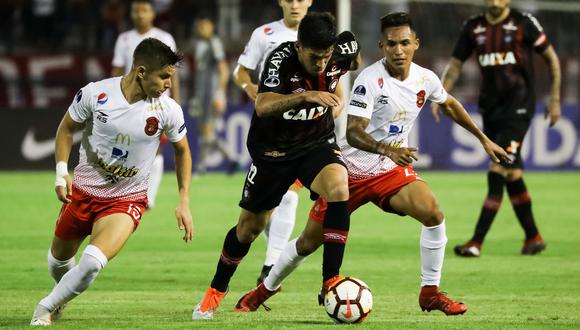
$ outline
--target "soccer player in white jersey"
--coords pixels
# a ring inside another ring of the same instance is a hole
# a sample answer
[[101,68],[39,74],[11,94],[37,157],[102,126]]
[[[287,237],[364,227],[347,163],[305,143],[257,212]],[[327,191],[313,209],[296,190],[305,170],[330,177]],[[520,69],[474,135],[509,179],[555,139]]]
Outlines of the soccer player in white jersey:
[[[57,223],[52,245],[48,252],[48,270],[56,284],[51,293],[39,302],[34,312],[31,325],[46,326],[59,317],[64,305],[87,289],[104,266],[118,253],[137,227],[147,204],[147,183],[154,156],[160,142],[161,135],[165,133],[173,145],[179,193],[178,205],[175,212],[179,228],[185,230],[184,241],[188,242],[192,237],[193,224],[189,206],[189,189],[191,174],[191,157],[182,110],[178,104],[164,93],[171,85],[171,78],[181,57],[158,39],[148,38],[139,44],[135,50],[133,69],[125,77],[114,77],[86,85],[76,95],[60,124],[56,134],[56,195],[63,204]],[[83,129],[79,163],[75,168],[73,179],[67,172],[73,132]],[[85,238],[90,235],[90,241],[76,265],[74,256]]]
[[[251,100],[255,101],[258,89],[258,85],[252,81],[252,71],[256,71],[260,78],[264,61],[271,51],[284,42],[297,40],[297,34],[299,23],[307,13],[309,8],[312,4],[312,0],[277,0],[283,12],[283,19],[265,24],[255,29],[238,60],[238,63],[233,73],[234,81],[238,87],[245,91]],[[263,267],[258,279],[258,284],[265,278],[285,247],[293,231],[296,217],[296,210],[299,199],[298,192],[302,187],[301,183],[297,180],[283,197],[279,205],[272,214],[267,228],[264,232],[267,239],[267,249]]]
[[[355,81],[347,109],[348,117],[347,136],[339,141],[349,173],[349,212],[353,212],[362,205],[371,202],[386,212],[410,216],[422,223],[420,245],[422,270],[419,303],[422,310],[440,310],[448,315],[464,314],[467,310],[467,306],[452,300],[439,291],[439,286],[446,242],[445,224],[444,217],[432,192],[427,185],[414,171],[411,165],[417,159],[416,148],[408,146],[409,132],[427,100],[440,104],[449,117],[477,137],[493,161],[499,162],[499,157],[509,159],[505,151],[491,141],[478,129],[461,104],[444,90],[440,81],[434,73],[412,62],[414,53],[420,45],[410,18],[406,13],[393,13],[381,18],[381,38],[379,45],[385,57],[362,71]],[[326,202],[319,198],[311,208],[310,217],[302,236],[288,243],[280,258],[262,284],[245,295],[238,304],[244,305],[247,311],[254,311],[267,299],[278,291],[283,280],[302,263],[305,257],[315,251],[321,244],[322,220],[326,211]]]
[[[131,3],[131,19],[134,25],[134,29],[124,32],[119,35],[115,44],[114,54],[112,63],[113,67],[111,75],[114,77],[128,74],[131,71],[133,59],[133,53],[138,44],[146,38],[155,38],[163,42],[174,51],[176,50],[176,44],[173,37],[168,33],[158,28],[153,25],[155,14],[151,0],[133,0]],[[163,174],[164,161],[161,148],[159,148],[151,169],[148,193],[148,208],[154,207],[156,195],[160,185]],[[170,90],[171,96],[178,104],[180,103],[179,82],[178,73],[171,77],[172,82]],[[165,137],[162,137],[162,144],[166,143]]]

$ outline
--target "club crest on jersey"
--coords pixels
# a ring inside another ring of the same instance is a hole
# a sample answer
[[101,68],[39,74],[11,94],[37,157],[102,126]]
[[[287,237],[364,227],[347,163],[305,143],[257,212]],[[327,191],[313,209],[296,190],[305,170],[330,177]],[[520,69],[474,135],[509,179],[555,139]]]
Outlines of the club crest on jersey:
[[338,79],[334,79],[334,81],[333,79],[329,85],[328,90],[328,91],[332,93],[333,92],[336,90],[338,83]]
[[269,27],[265,27],[264,30],[263,30],[266,35],[271,35],[275,32]]
[[81,89],[76,93],[75,98],[77,103],[79,103],[82,98],[82,89]]
[[102,93],[98,95],[97,102],[99,105],[103,105],[108,101],[108,97],[106,93]]
[[425,94],[426,94],[425,90],[421,90],[415,95],[417,95],[417,99],[416,104],[418,108],[420,108],[424,105],[425,101]]
[[362,85],[358,85],[354,90],[353,92],[354,94],[364,96],[366,93],[366,88]]
[[382,77],[380,78],[378,78],[378,82],[379,88],[383,88],[383,86],[384,82]]
[[150,117],[146,119],[146,123],[144,131],[145,131],[146,135],[151,136],[155,135],[157,133],[159,124],[159,120],[155,117]]

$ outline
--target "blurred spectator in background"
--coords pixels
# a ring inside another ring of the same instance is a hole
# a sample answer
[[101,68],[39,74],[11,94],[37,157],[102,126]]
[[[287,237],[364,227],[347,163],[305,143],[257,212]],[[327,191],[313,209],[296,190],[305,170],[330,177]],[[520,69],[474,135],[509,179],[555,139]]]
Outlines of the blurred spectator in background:
[[[131,19],[135,28],[120,34],[115,44],[114,55],[112,63],[113,67],[111,75],[118,76],[129,73],[132,67],[133,61],[133,53],[138,44],[146,38],[154,38],[161,41],[175,51],[176,49],[176,44],[172,36],[168,33],[152,25],[154,24],[155,14],[151,0],[133,0],[131,6]],[[155,198],[160,185],[163,172],[164,162],[161,145],[152,166],[149,179],[148,200],[148,207],[151,208],[155,205]],[[178,74],[174,74],[171,79],[171,86],[170,88],[171,96],[179,105],[179,82]],[[164,143],[167,138],[163,135],[161,143]]]
[[229,78],[229,69],[225,57],[224,47],[219,37],[215,35],[215,27],[210,14],[201,13],[195,21],[196,37],[193,43],[195,72],[193,96],[191,100],[190,112],[191,116],[197,119],[199,136],[198,140],[200,152],[195,170],[196,174],[201,175],[205,173],[209,152],[216,150],[224,157],[229,165],[228,171],[231,173],[238,169],[239,165],[224,143],[217,137],[216,132],[223,124],[223,118],[226,108],[226,90]]
[[57,15],[62,10],[57,6],[62,2],[57,2],[57,0],[30,0],[26,2],[25,9],[25,15],[27,23],[28,33],[28,40],[29,40],[38,47],[50,49],[56,48],[60,45],[61,35],[59,29],[59,19]]
[[115,40],[119,34],[127,28],[125,20],[126,12],[125,3],[121,0],[107,0],[103,5],[101,9],[101,25],[97,32],[98,34],[99,43],[102,49],[109,49],[114,46]]

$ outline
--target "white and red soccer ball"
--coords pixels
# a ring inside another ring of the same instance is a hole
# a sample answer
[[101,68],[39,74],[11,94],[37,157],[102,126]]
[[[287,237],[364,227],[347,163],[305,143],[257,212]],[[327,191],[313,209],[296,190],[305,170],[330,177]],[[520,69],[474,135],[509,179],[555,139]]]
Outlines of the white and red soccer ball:
[[345,277],[330,288],[324,299],[324,306],[328,315],[337,323],[359,323],[365,320],[372,310],[373,300],[371,291],[365,283],[359,279],[352,277]]

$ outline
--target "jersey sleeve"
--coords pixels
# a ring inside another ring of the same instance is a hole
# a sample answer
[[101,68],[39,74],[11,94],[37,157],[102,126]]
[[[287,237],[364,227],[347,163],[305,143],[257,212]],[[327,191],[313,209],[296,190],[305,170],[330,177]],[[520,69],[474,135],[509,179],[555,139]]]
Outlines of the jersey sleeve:
[[263,37],[263,33],[260,28],[254,30],[249,41],[248,41],[243,52],[238,59],[238,64],[239,64],[251,70],[256,70],[262,59],[267,54],[263,54],[265,50]]
[[171,35],[172,34],[167,33],[165,38],[166,39],[162,41],[168,46],[175,52],[177,50],[177,46],[175,40]]
[[358,76],[353,85],[350,95],[348,104],[346,110],[348,115],[352,115],[362,117],[369,119],[372,117],[373,110],[374,106],[374,92],[371,85],[364,72]]
[[440,104],[445,102],[448,97],[448,93],[444,88],[439,78],[435,73],[429,70],[429,83],[428,81],[429,94],[428,99],[432,102]]
[[168,111],[167,121],[164,127],[164,131],[170,141],[174,143],[180,141],[187,134],[187,130],[182,109],[175,101],[171,100],[171,108],[169,112]]
[[339,59],[338,63],[342,70],[349,70],[352,62],[356,59],[360,51],[360,46],[355,36],[352,32],[348,31],[344,31],[337,36],[337,42],[336,42],[333,55]]
[[530,14],[525,14],[525,19],[523,24],[524,32],[524,40],[527,44],[532,45],[535,51],[540,53],[544,51],[550,44],[548,39],[542,27],[539,22],[535,17]]
[[76,93],[72,102],[68,109],[68,113],[74,121],[78,123],[82,123],[92,116],[92,114],[95,108],[96,102],[93,97],[92,92],[92,83],[87,85],[82,88]]
[[469,58],[473,52],[474,48],[474,44],[473,40],[471,36],[470,28],[471,24],[468,23],[471,21],[466,21],[463,25],[460,34],[459,38],[455,46],[453,51],[452,56],[458,59],[463,62]]
[[210,42],[213,52],[214,58],[217,62],[221,62],[221,61],[225,60],[225,54],[223,45],[221,41],[218,37],[213,37]]
[[273,51],[270,54],[264,64],[264,68],[260,78],[258,93],[271,92],[282,94],[285,94],[289,88],[290,80],[289,73],[293,64],[298,65],[297,63],[293,63],[292,59],[290,56],[292,52],[291,47],[293,47],[291,42],[288,42],[281,45]]
[[125,64],[125,59],[123,55],[124,55],[125,51],[124,52],[125,45],[123,41],[124,37],[124,34],[120,34],[122,35],[119,35],[115,43],[113,60],[112,61],[112,66],[116,67],[120,67],[124,68],[126,63]]

